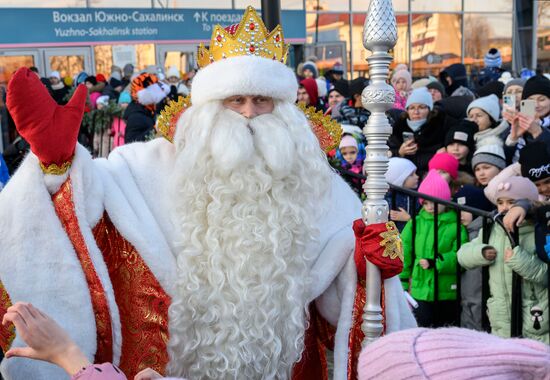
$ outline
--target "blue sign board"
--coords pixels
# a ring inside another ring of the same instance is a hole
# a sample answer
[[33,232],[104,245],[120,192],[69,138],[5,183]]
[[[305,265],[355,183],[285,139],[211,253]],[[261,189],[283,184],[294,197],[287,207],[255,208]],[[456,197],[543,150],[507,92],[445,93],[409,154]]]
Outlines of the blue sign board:
[[[244,10],[220,9],[198,9],[118,8],[2,8],[0,12],[1,16],[0,29],[0,47],[49,46],[138,42],[163,42],[168,43],[209,41],[214,24],[225,26],[240,22]],[[304,10],[285,10],[281,16],[285,39],[296,42],[304,42],[306,34]]]

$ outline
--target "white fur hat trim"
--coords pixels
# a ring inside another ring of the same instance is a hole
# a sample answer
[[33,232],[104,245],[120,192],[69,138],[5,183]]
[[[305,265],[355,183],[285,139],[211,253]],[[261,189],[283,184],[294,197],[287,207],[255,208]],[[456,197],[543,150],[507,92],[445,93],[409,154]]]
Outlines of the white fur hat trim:
[[253,95],[268,96],[275,99],[288,101],[294,103],[296,99],[298,86],[296,78],[292,70],[279,61],[253,56],[240,56],[219,60],[199,70],[193,79],[191,93],[192,105],[200,105],[213,100],[222,100],[233,95]]

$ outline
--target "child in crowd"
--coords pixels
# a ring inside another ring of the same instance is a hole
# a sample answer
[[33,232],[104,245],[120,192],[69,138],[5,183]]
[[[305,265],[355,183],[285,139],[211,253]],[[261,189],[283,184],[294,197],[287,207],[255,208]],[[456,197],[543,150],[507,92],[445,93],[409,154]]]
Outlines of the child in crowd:
[[[357,139],[352,134],[344,134],[342,138],[338,149],[336,153],[336,156],[342,169],[357,174],[362,174],[363,164],[366,155],[364,145],[358,143]],[[343,177],[351,186],[354,191],[361,197],[362,192],[362,185],[364,181],[358,178],[355,178],[344,173]]]
[[[113,118],[113,122],[111,126],[111,132],[113,136],[113,149],[124,144],[124,135],[126,127],[125,121],[120,117],[117,116]],[[128,106],[131,101],[131,94],[125,91],[122,91],[119,96],[118,101],[119,106],[124,112]]]
[[[534,227],[532,223],[526,223],[519,228],[519,245],[512,248],[511,243],[503,228],[496,224],[493,225],[488,244],[482,244],[482,230],[476,239],[462,246],[458,253],[458,261],[464,268],[469,269],[485,266],[489,266],[489,284],[491,296],[487,302],[488,314],[493,334],[503,337],[511,337],[511,316],[512,274],[516,271],[522,278],[522,314],[523,336],[549,343],[547,264],[541,261],[536,253]],[[526,178],[517,176],[507,177],[502,173],[490,181],[484,191],[488,199],[497,206],[498,213],[503,214],[509,210],[517,200],[524,199],[534,201],[538,199],[537,189],[533,183]]]
[[[457,304],[457,263],[456,259],[457,243],[457,216],[455,210],[446,210],[445,206],[438,204],[436,211],[434,202],[419,198],[423,208],[416,217],[415,251],[413,256],[413,246],[412,219],[407,223],[401,235],[403,243],[404,255],[404,267],[400,277],[405,290],[409,290],[412,297],[418,301],[418,307],[415,311],[415,316],[419,325],[423,327],[437,327],[456,324]],[[435,170],[431,170],[421,184],[418,192],[447,201],[451,201],[451,192],[448,184]],[[434,252],[434,215],[437,211],[438,217],[438,243],[437,252]],[[438,278],[437,303],[435,299],[434,272],[437,271]],[[466,230],[461,226],[461,242],[467,242]]]
[[451,127],[446,135],[444,145],[447,153],[449,153],[459,161],[459,166],[458,170],[473,175],[473,172],[471,166],[471,159],[475,149],[474,139],[473,137],[478,128],[476,123],[466,120],[462,120],[457,126]]
[[435,170],[443,177],[448,184],[457,179],[458,174],[459,162],[454,156],[449,153],[443,152],[439,153],[436,153],[430,160],[428,164],[429,171]]
[[476,183],[479,187],[484,187],[502,170],[506,167],[506,159],[502,141],[497,137],[486,137],[478,143],[478,147],[472,158],[472,168],[474,172]]
[[[461,278],[461,327],[482,331],[482,301],[481,297],[482,277],[481,267],[463,271]],[[454,201],[459,204],[471,207],[485,211],[491,211],[495,208],[485,196],[482,188],[471,185],[464,185],[458,190],[454,196]],[[471,212],[461,211],[461,224],[467,229],[468,235],[468,239],[471,241],[477,237],[483,223],[483,217],[475,217]]]
[[398,65],[395,69],[395,71],[391,79],[391,83],[395,90],[395,101],[393,107],[397,109],[405,110],[406,108],[407,97],[411,90],[412,80],[411,74],[409,72],[406,65]]
[[477,143],[490,136],[494,136],[499,138],[504,141],[509,131],[509,125],[505,124],[499,123],[500,117],[500,108],[498,96],[491,94],[491,95],[479,98],[470,103],[467,108],[467,113],[469,120],[476,123],[478,126],[478,132],[475,133],[474,138]]
[[[386,175],[386,180],[389,184],[409,189],[416,190],[419,178],[416,172],[417,168],[410,160],[398,157],[392,157],[389,161],[388,168]],[[395,205],[392,205],[393,191],[394,190],[390,189],[386,195],[386,200],[390,208],[390,220],[394,221],[399,231],[402,231],[406,222],[410,220],[411,216],[413,202],[413,198],[405,194],[399,192],[395,192]]]

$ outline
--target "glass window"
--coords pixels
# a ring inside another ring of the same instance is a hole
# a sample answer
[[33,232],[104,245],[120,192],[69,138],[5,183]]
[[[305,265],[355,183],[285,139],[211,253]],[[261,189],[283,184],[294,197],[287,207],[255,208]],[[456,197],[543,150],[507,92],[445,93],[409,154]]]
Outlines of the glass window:
[[281,8],[285,10],[303,10],[303,0],[281,0]]
[[474,72],[484,66],[483,60],[485,55],[490,48],[496,48],[500,51],[503,63],[503,67],[510,66],[512,59],[512,14],[465,14],[464,26],[465,36],[465,47],[464,62],[470,72]]
[[50,57],[48,64],[52,71],[54,70],[59,72],[62,78],[69,76],[69,77],[73,77],[80,72],[84,71],[85,67],[85,57],[82,55],[58,55]]
[[79,7],[83,8],[86,7],[86,0],[51,0],[47,1],[39,0],[18,0],[16,3],[12,0],[0,0],[0,7],[11,8],[15,6],[19,8],[68,8]]
[[322,11],[349,11],[349,0],[306,0],[306,11],[313,11],[317,10]]
[[89,7],[108,8],[151,8],[151,0],[89,0]]
[[149,66],[156,64],[155,53],[155,44],[137,44],[136,47],[136,51],[137,61],[135,66],[137,70],[142,70]]
[[167,1],[169,8],[193,8],[216,9],[232,9],[232,4],[231,0],[171,0]]
[[411,7],[413,12],[450,12],[461,11],[462,4],[462,0],[447,0],[443,1],[423,0],[412,0],[411,3]]
[[539,1],[538,6],[537,38],[537,65],[541,68],[543,72],[550,72],[550,3]]
[[13,56],[0,56],[0,87],[5,87],[11,77],[15,71],[21,67],[28,67],[35,66],[34,55],[21,55],[19,56],[15,55]]
[[467,12],[513,12],[513,1],[517,1],[515,0],[464,0],[464,11]]
[[[352,0],[352,9],[355,13],[356,12],[360,11],[365,12],[367,11],[370,4],[370,0]],[[393,3],[394,11],[397,12],[408,12],[408,0],[393,0],[392,3]]]
[[[323,14],[307,14],[306,21],[307,41],[305,57],[314,56],[318,59],[317,65],[320,72],[328,70],[337,62],[347,65],[349,63],[348,56],[350,49],[350,36],[349,13],[325,13]],[[349,68],[345,72],[349,72]]]
[[101,73],[108,77],[110,76],[111,68],[113,64],[112,49],[112,45],[98,45],[94,47],[95,69],[96,74]]
[[457,14],[434,13],[432,14],[412,14],[411,37],[412,72],[413,78],[418,78],[425,77],[429,75],[436,75],[445,67],[454,63],[460,63],[461,59],[461,16]]

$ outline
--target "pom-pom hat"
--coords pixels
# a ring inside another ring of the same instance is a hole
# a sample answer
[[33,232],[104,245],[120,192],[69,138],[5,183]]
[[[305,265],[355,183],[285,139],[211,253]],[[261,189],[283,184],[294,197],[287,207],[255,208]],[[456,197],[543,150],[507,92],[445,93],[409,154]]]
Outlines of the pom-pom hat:
[[450,178],[456,179],[458,175],[458,171],[459,163],[455,157],[448,153],[442,152],[443,153],[438,153],[433,156],[430,160],[428,164],[429,170],[442,170],[448,173],[452,177]]
[[288,46],[284,41],[282,26],[278,26],[269,33],[261,19],[252,7],[248,7],[240,23],[224,29],[218,25],[214,27],[209,50],[201,44],[198,51],[198,64],[200,68],[193,80],[191,98],[193,105],[200,105],[212,100],[222,100],[233,95],[260,95],[294,103],[296,99],[298,86],[293,71],[284,64],[288,51]]

